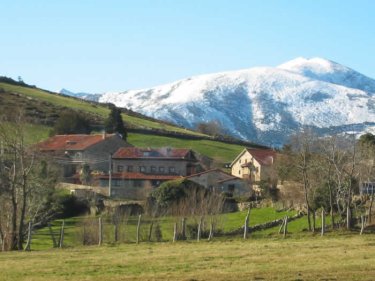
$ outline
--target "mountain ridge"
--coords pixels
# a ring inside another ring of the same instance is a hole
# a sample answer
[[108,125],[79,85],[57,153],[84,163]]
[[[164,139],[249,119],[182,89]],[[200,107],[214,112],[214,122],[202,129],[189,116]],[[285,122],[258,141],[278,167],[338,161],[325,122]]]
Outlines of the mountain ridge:
[[247,69],[194,76],[148,89],[132,90],[121,92],[104,93],[99,98],[99,102],[110,102],[158,119],[169,121],[188,128],[194,128],[201,122],[218,121],[226,133],[239,138],[267,145],[279,146],[285,143],[290,135],[298,131],[304,126],[309,126],[321,134],[331,129],[338,133],[347,132],[352,124],[358,134],[367,130],[375,130],[375,80],[347,67],[326,59],[318,58],[307,59],[303,58],[298,58],[275,67],[256,67]]

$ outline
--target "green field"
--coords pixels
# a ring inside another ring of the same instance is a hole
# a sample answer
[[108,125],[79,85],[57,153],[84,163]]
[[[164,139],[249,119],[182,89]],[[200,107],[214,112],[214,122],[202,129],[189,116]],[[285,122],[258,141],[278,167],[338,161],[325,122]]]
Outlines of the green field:
[[[29,99],[34,99],[40,101],[45,102],[54,106],[64,107],[93,114],[98,116],[101,118],[105,118],[109,115],[109,110],[106,106],[99,105],[82,100],[72,98],[52,93],[36,88],[31,88],[8,84],[6,83],[0,83],[0,89],[6,92],[21,94]],[[123,114],[123,118],[126,123],[132,127],[151,129],[163,129],[167,131],[184,133],[192,135],[202,135],[201,133],[170,125],[155,121],[145,119],[127,114]],[[26,106],[24,104],[18,106]]]
[[45,251],[21,252],[8,252],[0,253],[0,280],[14,281],[19,280],[69,280],[73,281],[92,280],[208,280],[312,280],[374,280],[375,272],[375,237],[371,235],[356,235],[316,237],[311,236],[300,239],[291,238],[285,239],[278,238],[266,239],[249,239],[245,241],[240,239],[206,242],[150,243],[111,245],[69,248],[61,250],[57,249]]
[[135,146],[142,147],[164,147],[185,148],[189,148],[202,154],[212,158],[221,163],[234,161],[235,157],[245,148],[242,146],[233,144],[229,144],[215,141],[205,140],[187,140],[168,137],[151,135],[135,134],[132,133],[128,135],[128,141]]
[[[10,110],[14,107],[15,110],[19,110],[18,106],[25,107],[29,106],[28,111],[30,114],[36,111],[45,111],[47,116],[54,115],[58,111],[68,108],[88,113],[97,119],[102,120],[108,116],[109,110],[107,107],[91,103],[81,100],[47,92],[40,89],[17,86],[4,83],[0,83],[0,88],[5,92],[0,94],[6,97],[5,109]],[[189,148],[201,154],[212,158],[215,162],[214,166],[221,167],[223,163],[231,162],[242,150],[244,146],[208,140],[190,140],[154,135],[133,133],[129,133],[128,140],[132,145],[140,147],[166,147]],[[123,118],[125,122],[132,127],[138,128],[155,129],[162,129],[166,131],[175,132],[191,135],[203,135],[200,133],[174,126],[129,115],[123,114]],[[33,143],[47,138],[51,130],[50,126],[27,124],[27,137],[28,143]],[[19,95],[13,96],[5,93],[16,93]]]
[[[83,242],[82,226],[85,221],[90,228],[97,240],[98,221],[98,217],[77,217],[65,219],[65,231],[64,246],[71,247],[81,246]],[[231,238],[237,238],[242,236],[242,231],[236,235],[230,235],[226,234],[242,227],[247,211],[228,213],[215,216],[215,239],[223,240]],[[149,232],[151,221],[160,225],[162,236],[162,241],[167,242],[172,240],[174,223],[178,222],[178,228],[180,228],[182,217],[162,217],[157,219],[153,219],[144,215],[141,220],[140,237],[141,241],[148,241]],[[251,210],[249,226],[253,226],[283,218],[286,214],[290,217],[295,215],[296,211],[277,211],[270,207],[265,208],[256,208]],[[121,243],[135,243],[136,239],[136,228],[138,216],[123,218],[119,228],[119,234],[118,241]],[[44,250],[51,249],[53,245],[49,229],[46,227],[35,231],[37,232],[33,235],[32,250]],[[302,217],[289,223],[288,228],[288,235],[295,237],[310,235],[302,230],[307,228],[306,218]],[[114,234],[114,227],[110,216],[103,216],[103,243],[111,244],[115,243]],[[265,230],[255,232],[251,234],[251,238],[279,237],[278,231],[280,226],[278,226]],[[196,237],[194,232],[189,232],[189,228],[197,224],[199,217],[188,217],[186,222],[187,226],[187,237],[188,241],[195,241]],[[52,223],[52,229],[57,240],[62,220],[57,220]],[[206,217],[205,224],[202,231],[208,232],[210,217]],[[150,241],[156,241],[154,231]],[[317,227],[320,227],[320,220],[317,220]],[[329,221],[327,217],[327,223],[329,226]]]

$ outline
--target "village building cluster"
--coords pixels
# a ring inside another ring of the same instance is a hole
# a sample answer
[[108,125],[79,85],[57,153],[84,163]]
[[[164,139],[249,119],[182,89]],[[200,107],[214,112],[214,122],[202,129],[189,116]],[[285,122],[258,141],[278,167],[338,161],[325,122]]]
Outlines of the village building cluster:
[[[237,196],[249,196],[254,193],[260,192],[258,185],[260,181],[272,182],[276,180],[272,167],[276,156],[276,152],[270,149],[246,148],[230,163],[230,170],[214,169],[205,170],[196,156],[196,152],[186,148],[147,148],[133,147],[116,134],[102,134],[93,135],[56,135],[38,144],[37,147],[41,153],[49,156],[61,169],[62,182],[71,185],[71,189],[76,192],[83,192],[75,189],[89,189],[93,186],[102,193],[114,198],[121,198],[137,200],[145,199],[152,191],[166,181],[185,178],[201,185],[210,190],[214,190]],[[89,166],[90,180],[89,184],[85,183],[86,187],[82,187],[82,170],[84,165]]]

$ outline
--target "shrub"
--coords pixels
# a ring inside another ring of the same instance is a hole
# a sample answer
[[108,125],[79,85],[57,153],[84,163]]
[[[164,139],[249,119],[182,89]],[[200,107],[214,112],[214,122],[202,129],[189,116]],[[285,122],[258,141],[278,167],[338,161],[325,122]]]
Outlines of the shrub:
[[60,206],[60,211],[58,217],[61,218],[66,218],[81,215],[89,212],[90,209],[87,201],[79,199],[76,196],[68,194],[70,195],[65,195],[61,196],[61,194],[57,199]]
[[162,235],[161,227],[160,227],[159,223],[157,223],[154,229],[154,236],[157,242],[161,242],[163,238]]
[[151,197],[154,198],[157,204],[162,207],[166,207],[168,206],[173,202],[175,202],[185,197],[186,195],[185,189],[188,181],[184,179],[180,180],[181,179],[177,180],[174,180],[165,182],[161,184],[159,188],[155,190],[151,193]]
[[57,121],[54,127],[54,134],[89,134],[91,131],[91,127],[89,121],[83,116],[78,113],[73,111],[74,112],[67,112],[62,114]]

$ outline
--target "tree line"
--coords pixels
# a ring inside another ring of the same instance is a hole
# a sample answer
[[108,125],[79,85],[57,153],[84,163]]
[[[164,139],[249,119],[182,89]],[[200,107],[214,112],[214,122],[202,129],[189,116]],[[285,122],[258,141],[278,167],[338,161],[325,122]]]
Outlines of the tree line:
[[343,226],[347,229],[352,229],[357,218],[367,218],[370,223],[374,198],[374,190],[370,190],[369,194],[360,194],[361,184],[367,182],[375,182],[375,136],[370,133],[363,135],[358,139],[353,135],[336,135],[319,138],[311,131],[307,129],[292,137],[290,143],[284,146],[277,160],[277,171],[279,180],[299,183],[303,190],[305,210],[310,231],[315,231],[315,213],[322,208],[331,218],[333,228]]
[[[52,135],[60,134],[90,134],[93,129],[89,121],[84,115],[74,111],[75,112],[68,112],[61,115],[55,124],[53,129],[51,132]],[[108,116],[104,122],[104,129],[106,133],[119,133],[125,141],[127,137],[127,131],[121,114],[121,110],[112,104],[110,107],[110,112]]]

